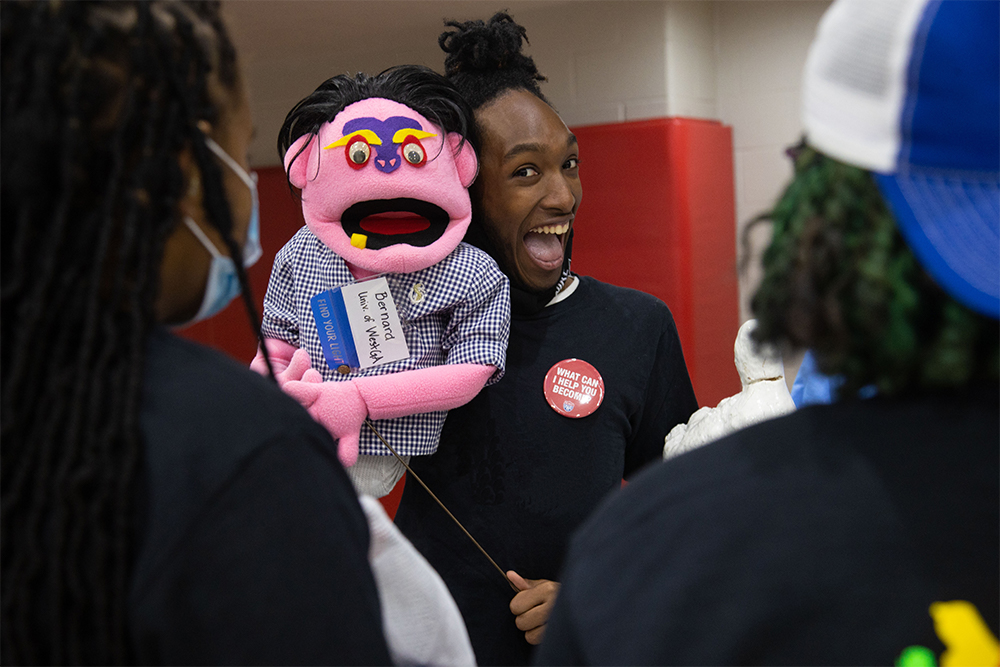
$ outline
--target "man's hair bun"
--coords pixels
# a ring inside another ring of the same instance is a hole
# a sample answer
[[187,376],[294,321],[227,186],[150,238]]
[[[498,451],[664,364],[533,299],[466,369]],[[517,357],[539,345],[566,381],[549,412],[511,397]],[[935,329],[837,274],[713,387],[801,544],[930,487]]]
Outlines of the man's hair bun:
[[537,82],[547,80],[539,71],[532,58],[522,53],[522,44],[528,41],[525,28],[517,23],[507,12],[498,12],[486,22],[478,20],[462,22],[446,20],[445,25],[454,29],[443,32],[438,39],[441,49],[447,54],[445,60],[445,73],[463,93],[474,108],[479,108],[508,90],[524,89],[545,101]]

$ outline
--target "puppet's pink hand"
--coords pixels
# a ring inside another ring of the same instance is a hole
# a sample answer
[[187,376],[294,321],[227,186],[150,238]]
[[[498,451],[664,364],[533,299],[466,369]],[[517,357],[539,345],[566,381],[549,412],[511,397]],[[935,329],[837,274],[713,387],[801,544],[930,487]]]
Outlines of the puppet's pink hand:
[[[258,347],[258,352],[250,364],[249,369],[261,375],[266,377],[269,375],[266,362],[262,353]],[[276,373],[279,371],[279,363],[277,363],[275,358],[272,355],[272,365]]]
[[303,374],[313,370],[311,367],[311,359],[308,353],[302,349],[298,349],[294,354],[286,369],[276,375],[276,379],[279,385],[283,387],[288,382],[300,380]]
[[301,380],[308,383],[322,383],[323,381],[322,375],[314,369],[310,368],[302,375]]
[[352,467],[357,461],[359,454],[359,438],[360,432],[350,434],[345,434],[338,439],[338,457],[342,465],[346,468]]
[[[270,338],[266,338],[265,342],[271,361],[272,367],[276,375],[285,370],[288,366],[298,348],[282,340]],[[263,354],[259,346],[257,353],[250,365],[250,369],[266,377],[269,375],[266,362]]]
[[[311,361],[308,352],[276,339],[266,339],[265,343],[271,358],[271,363],[275,373],[275,379],[280,387],[288,382],[302,379],[304,373],[311,370]],[[250,369],[264,376],[268,376],[267,365],[262,352],[258,348],[258,352],[250,365]]]
[[334,381],[318,383],[303,380],[289,382],[282,388],[307,409],[316,421],[324,426],[338,442],[338,456],[345,467],[350,467],[357,461],[360,431],[369,411],[355,384],[350,381],[338,382]]

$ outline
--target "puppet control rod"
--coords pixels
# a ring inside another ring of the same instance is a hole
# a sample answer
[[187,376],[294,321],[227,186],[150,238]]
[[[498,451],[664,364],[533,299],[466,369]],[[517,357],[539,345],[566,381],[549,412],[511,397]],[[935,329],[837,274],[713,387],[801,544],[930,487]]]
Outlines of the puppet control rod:
[[430,495],[475,545],[498,571],[507,583],[517,594],[521,591],[508,579],[506,574],[478,542],[466,529],[461,523],[429,488],[418,475],[417,476],[399,454],[388,443],[375,428],[370,419],[366,418],[365,423],[368,427],[390,451],[405,468],[410,475],[419,482]]

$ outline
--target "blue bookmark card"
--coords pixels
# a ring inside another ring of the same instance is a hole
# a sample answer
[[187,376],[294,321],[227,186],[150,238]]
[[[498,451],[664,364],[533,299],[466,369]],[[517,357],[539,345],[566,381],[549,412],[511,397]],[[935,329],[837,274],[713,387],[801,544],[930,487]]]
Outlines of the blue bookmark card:
[[336,370],[342,366],[353,368],[359,368],[359,360],[348,320],[343,296],[339,289],[321,292],[312,297],[311,304],[324,356],[330,368]]
[[406,359],[410,356],[402,325],[386,277],[377,276],[316,294],[310,301],[324,356],[331,369],[346,372],[342,367],[347,366],[352,370],[365,369]]

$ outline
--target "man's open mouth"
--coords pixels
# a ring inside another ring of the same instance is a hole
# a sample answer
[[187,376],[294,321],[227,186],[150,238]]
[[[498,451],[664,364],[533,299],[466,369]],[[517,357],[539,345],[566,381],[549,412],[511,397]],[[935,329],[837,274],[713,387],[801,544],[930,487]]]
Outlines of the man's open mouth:
[[386,200],[373,200],[356,203],[343,212],[341,219],[343,229],[356,247],[378,250],[396,244],[404,243],[417,247],[425,247],[439,239],[447,228],[451,218],[443,208],[429,202],[408,198],[399,198]]
[[536,228],[526,234],[523,241],[527,253],[542,269],[552,270],[561,266],[563,261],[563,239],[570,227],[570,223],[561,223]]

